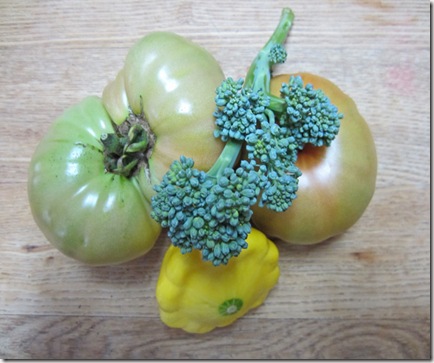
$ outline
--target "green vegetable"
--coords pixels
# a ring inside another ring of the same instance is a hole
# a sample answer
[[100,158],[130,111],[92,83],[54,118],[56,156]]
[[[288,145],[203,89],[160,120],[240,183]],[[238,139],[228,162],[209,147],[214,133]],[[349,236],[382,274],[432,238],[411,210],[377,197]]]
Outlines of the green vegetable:
[[153,184],[159,183],[163,174],[167,171],[172,160],[183,153],[195,159],[201,168],[209,168],[217,158],[224,144],[212,137],[214,126],[213,111],[215,106],[212,94],[224,78],[221,69],[213,57],[202,48],[175,34],[158,32],[150,34],[138,41],[128,53],[124,67],[113,82],[105,88],[102,100],[95,96],[87,98],[68,110],[54,122],[36,149],[29,166],[28,195],[32,213],[36,222],[48,240],[64,254],[89,264],[102,265],[120,263],[145,254],[154,244],[162,228],[150,216],[151,209],[150,200],[153,193]]
[[64,254],[90,264],[105,264],[122,262],[146,253],[153,245],[160,233],[161,227],[149,217],[150,206],[143,196],[137,176],[129,178],[105,171],[103,146],[99,139],[102,134],[114,131],[111,121],[99,97],[91,96],[67,110],[62,116],[55,121],[34,153],[30,166],[28,192],[31,209],[36,222],[48,240]]
[[[304,87],[298,78],[292,78],[282,89],[283,98],[270,94],[271,69],[277,63],[282,63],[287,55],[282,46],[294,20],[291,9],[283,9],[279,24],[269,40],[261,50],[250,67],[245,80],[226,79],[216,91],[216,136],[226,143],[224,150],[212,168],[206,173],[200,170],[191,158],[181,157],[180,161],[173,162],[168,173],[164,176],[161,184],[155,187],[157,193],[152,199],[152,217],[165,228],[169,228],[168,234],[172,240],[173,245],[180,247],[183,254],[196,249],[201,250],[203,259],[211,261],[215,265],[226,264],[231,257],[239,255],[242,249],[247,247],[246,238],[251,229],[252,206],[259,199],[259,205],[281,212],[289,208],[296,196],[300,171],[295,165],[297,154],[308,142],[317,145],[329,145],[338,132],[342,116],[323,93],[308,86]],[[245,142],[248,157],[235,166]]]
[[102,98],[105,106],[113,121],[119,125],[132,113],[146,120],[148,127],[147,132],[153,140],[152,148],[148,152],[145,168],[151,182],[147,182],[141,186],[149,200],[154,193],[153,185],[158,184],[174,159],[178,159],[181,154],[193,158],[198,168],[207,169],[215,162],[224,145],[220,142],[211,138],[214,128],[214,119],[212,113],[215,106],[213,96],[215,89],[225,78],[218,62],[204,49],[177,34],[166,32],[154,32],[140,39],[129,51],[123,68],[118,74],[115,80],[104,89]]

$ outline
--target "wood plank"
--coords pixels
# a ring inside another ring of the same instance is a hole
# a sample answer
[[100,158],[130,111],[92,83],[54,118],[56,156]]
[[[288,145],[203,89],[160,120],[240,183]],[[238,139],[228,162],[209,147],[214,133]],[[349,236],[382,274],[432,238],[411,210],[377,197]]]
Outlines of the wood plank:
[[[429,322],[426,320],[383,320],[349,319],[343,320],[293,319],[283,318],[279,319],[243,318],[223,330],[218,329],[204,335],[194,335],[165,327],[157,318],[142,319],[134,317],[126,318],[104,318],[80,316],[59,317],[54,316],[25,317],[21,316],[7,316],[8,320],[0,319],[0,327],[6,343],[0,350],[2,357],[9,359],[229,359],[402,359],[430,359]],[[257,336],[260,328],[262,336]]]

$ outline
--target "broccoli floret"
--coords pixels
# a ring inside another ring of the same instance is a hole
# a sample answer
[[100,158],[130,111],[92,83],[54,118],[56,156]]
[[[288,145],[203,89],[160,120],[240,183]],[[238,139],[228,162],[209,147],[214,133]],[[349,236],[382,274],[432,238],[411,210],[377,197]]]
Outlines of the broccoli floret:
[[274,64],[283,63],[285,62],[287,57],[287,53],[284,47],[280,44],[275,44],[271,47],[270,51],[269,56],[270,61]]
[[157,194],[152,200],[152,217],[164,227],[169,228],[168,235],[174,245],[180,247],[182,253],[191,252],[193,248],[200,250],[204,260],[209,260],[215,265],[226,264],[230,258],[239,254],[243,248],[247,248],[246,239],[251,230],[250,220],[252,215],[251,206],[256,202],[259,191],[259,183],[258,176],[249,164],[243,161],[238,168],[225,167],[225,158],[220,159],[218,166],[207,173],[194,168],[194,160],[182,156],[179,161],[174,161],[163,179],[162,183],[155,188]]
[[268,120],[261,122],[260,126],[257,130],[246,137],[246,144],[247,156],[252,166],[256,169],[261,181],[260,187],[263,192],[259,201],[259,206],[266,206],[271,209],[280,212],[285,210],[292,205],[292,201],[296,198],[296,192],[298,189],[298,179],[301,174],[300,170],[295,166],[297,145],[295,139],[290,133],[288,128],[282,127],[275,122],[273,113],[267,112],[268,116]]
[[340,120],[343,116],[331,102],[327,96],[320,90],[314,90],[312,85],[308,84],[304,87],[302,79],[300,76],[295,77],[291,76],[289,83],[282,85],[281,91],[287,106],[287,118],[285,123],[291,129],[291,133],[295,138],[301,150],[305,144],[309,143],[318,146],[329,146],[338,133],[340,125]]
[[244,140],[248,134],[256,131],[256,122],[264,120],[264,113],[269,104],[269,98],[262,92],[254,92],[250,87],[243,87],[244,80],[242,78],[235,82],[232,78],[228,78],[217,88],[215,100],[217,107],[214,115],[217,128],[214,132],[214,137],[220,137],[225,143],[229,139]]
[[[281,89],[282,98],[270,94],[271,67],[286,60],[286,53],[283,44],[292,25],[294,15],[290,9],[283,9],[279,24],[270,38],[253,61],[244,80],[228,78],[217,88],[215,97],[216,109],[214,113],[217,127],[213,135],[227,143],[216,162],[208,172],[195,169],[193,160],[181,155],[180,161],[174,161],[161,183],[155,187],[156,194],[152,199],[152,217],[167,229],[173,244],[180,247],[182,254],[197,249],[201,251],[203,259],[211,261],[215,265],[226,264],[230,258],[239,254],[243,248],[247,248],[246,238],[251,229],[250,221],[252,214],[251,206],[259,202],[259,206],[265,206],[276,211],[283,211],[290,207],[295,198],[301,173],[295,164],[298,151],[308,142],[318,145],[329,144],[338,131],[341,116],[323,93],[313,90],[311,86],[304,87],[298,78],[292,78]],[[246,159],[238,162],[243,146],[246,146]]]

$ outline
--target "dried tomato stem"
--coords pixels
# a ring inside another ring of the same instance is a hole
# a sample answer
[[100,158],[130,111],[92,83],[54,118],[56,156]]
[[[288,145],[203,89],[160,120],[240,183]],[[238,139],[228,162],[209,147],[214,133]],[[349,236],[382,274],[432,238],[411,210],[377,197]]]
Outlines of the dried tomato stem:
[[119,126],[114,125],[114,132],[101,135],[100,140],[103,145],[104,163],[106,171],[115,174],[121,175],[127,177],[131,177],[138,170],[140,166],[147,166],[149,157],[152,151],[152,148],[155,142],[155,137],[151,131],[145,119],[141,116],[130,114],[127,120]]

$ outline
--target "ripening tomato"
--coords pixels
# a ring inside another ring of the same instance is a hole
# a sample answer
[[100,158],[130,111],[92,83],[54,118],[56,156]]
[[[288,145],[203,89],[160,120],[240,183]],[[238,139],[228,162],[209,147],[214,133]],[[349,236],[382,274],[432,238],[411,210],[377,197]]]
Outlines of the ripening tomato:
[[[329,147],[317,147],[308,145],[299,154],[296,164],[303,174],[299,179],[299,187],[296,198],[291,206],[284,212],[275,212],[268,209],[254,206],[253,221],[255,226],[269,236],[277,238],[289,243],[298,244],[312,244],[320,242],[339,234],[351,227],[362,215],[374,194],[377,174],[377,160],[375,144],[370,129],[358,110],[353,100],[339,89],[335,84],[322,77],[306,73],[300,73],[305,84],[312,84],[315,89],[321,89],[344,116],[341,122],[339,134]],[[279,96],[281,84],[288,81],[290,75],[280,75],[273,78],[271,84],[271,92]]]
[[128,53],[124,66],[115,80],[105,88],[102,99],[96,96],[89,97],[69,109],[55,121],[37,147],[30,163],[28,181],[28,195],[32,213],[36,222],[48,240],[64,254],[88,264],[101,265],[121,263],[143,255],[153,246],[161,231],[161,226],[150,217],[151,208],[150,199],[153,193],[153,185],[160,182],[161,177],[181,154],[194,158],[198,168],[209,169],[221,152],[223,144],[213,137],[214,123],[213,113],[215,108],[214,98],[215,90],[225,77],[217,62],[206,50],[173,33],[150,33],[135,44]]
[[131,111],[135,114],[144,116],[155,139],[147,165],[151,183],[146,183],[142,186],[148,198],[153,195],[152,186],[159,183],[173,161],[183,155],[194,159],[196,169],[208,170],[219,155],[225,144],[213,137],[215,126],[213,114],[215,107],[215,90],[225,78],[220,66],[210,53],[186,39],[173,33],[163,32],[155,32],[143,38],[130,50],[123,68],[112,83],[105,87],[102,98],[105,106],[113,121],[117,124],[122,123]]

